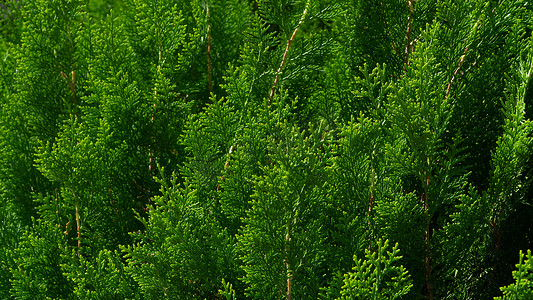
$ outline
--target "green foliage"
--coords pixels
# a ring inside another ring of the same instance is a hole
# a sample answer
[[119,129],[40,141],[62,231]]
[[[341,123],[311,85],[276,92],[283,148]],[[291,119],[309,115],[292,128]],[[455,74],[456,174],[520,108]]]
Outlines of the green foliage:
[[334,196],[327,206],[327,215],[334,216],[327,224],[331,241],[328,260],[333,273],[339,272],[346,273],[351,264],[354,253],[357,255],[363,253],[365,248],[369,245],[369,239],[375,238],[374,213],[372,208],[379,194],[379,181],[382,170],[378,158],[382,153],[383,142],[380,124],[372,119],[361,116],[358,120],[354,119],[339,131],[340,136],[336,150],[335,163],[332,167],[333,176],[331,177],[334,185]]
[[63,273],[60,265],[64,260],[62,254],[66,254],[66,241],[65,237],[58,227],[49,222],[37,220],[31,230],[23,234],[17,248],[14,250],[15,264],[11,266],[11,271],[13,275],[11,291],[11,295],[16,299],[72,299],[73,285]]
[[219,293],[220,295],[225,297],[226,299],[227,300],[236,300],[235,290],[233,288],[231,284],[232,283],[227,283],[223,278],[222,283],[224,290],[219,290]]
[[268,137],[266,165],[261,167],[265,175],[255,178],[251,206],[247,213],[241,233],[238,237],[237,247],[243,263],[242,267],[246,274],[242,280],[247,286],[247,294],[254,298],[278,299],[283,297],[308,298],[316,298],[321,281],[320,270],[326,268],[326,261],[324,256],[325,236],[321,214],[327,202],[329,188],[327,182],[330,164],[328,145],[328,136],[320,129],[311,131],[311,135],[306,137],[300,129],[282,121],[273,125],[279,128],[278,132]]
[[365,250],[365,260],[354,258],[356,264],[353,268],[353,272],[344,275],[344,286],[342,287],[340,299],[398,299],[407,294],[412,287],[411,280],[407,270],[401,265],[397,266],[397,262],[402,258],[398,254],[400,250],[397,243],[392,249],[392,251],[387,251],[388,245],[388,240],[379,240],[377,243],[377,252],[371,252],[369,249]]
[[0,283],[4,288],[0,290],[0,297],[6,299],[10,298],[9,290],[10,282],[13,276],[10,270],[15,264],[14,256],[12,250],[17,248],[20,240],[21,235],[25,228],[22,226],[20,219],[18,219],[14,209],[9,205],[4,204],[0,209]]
[[64,256],[66,262],[61,265],[65,276],[72,281],[74,288],[73,294],[79,299],[138,299],[142,298],[138,287],[130,276],[124,271],[124,264],[120,256],[116,251],[114,252],[104,249],[93,259],[89,260],[81,256],[77,256],[73,253]]
[[[489,180],[489,188],[481,194],[471,188],[468,194],[462,195],[455,211],[451,216],[451,221],[444,228],[449,237],[443,245],[445,252],[452,253],[445,259],[445,263],[451,268],[447,271],[456,281],[458,294],[464,297],[471,297],[489,292],[486,281],[491,281],[491,276],[500,270],[500,264],[505,261],[505,272],[512,272],[508,266],[513,262],[508,260],[510,253],[515,252],[526,245],[516,241],[505,246],[507,242],[516,239],[515,234],[522,234],[510,228],[522,226],[513,219],[517,210],[524,208],[524,185],[530,185],[523,175],[530,156],[531,140],[531,126],[530,121],[525,119],[525,105],[524,101],[526,88],[531,72],[531,57],[524,63],[520,63],[516,68],[516,83],[508,93],[502,111],[505,117],[503,128],[503,133],[498,139],[497,146],[492,155],[492,171]],[[473,277],[472,274],[480,274],[470,281],[480,283],[474,284],[467,284],[466,280]],[[489,288],[495,290],[499,287],[492,283]],[[485,286],[481,292],[475,286]]]
[[528,299],[533,297],[533,287],[532,283],[533,277],[533,261],[531,253],[531,250],[527,250],[527,254],[523,254],[521,250],[519,255],[520,261],[516,266],[518,270],[513,271],[513,277],[516,282],[507,286],[500,288],[504,295],[501,297],[496,297],[493,299]]
[[209,209],[200,200],[195,191],[188,188],[180,188],[176,182],[177,178],[173,176],[170,182],[161,179],[161,195],[154,198],[154,206],[149,207],[149,219],[143,221],[146,231],[133,234],[137,242],[131,246],[123,247],[127,261],[126,272],[136,280],[144,294],[150,299],[157,298],[183,299],[202,298],[210,297],[216,293],[224,274],[230,274],[234,260],[231,239],[215,220],[210,216]]
[[527,283],[529,258],[520,257],[519,271],[515,271],[516,254],[533,246],[532,111],[533,6],[526,0],[481,1],[477,0],[358,1],[348,0],[192,0],[78,0],[26,1],[10,0],[0,2],[0,299],[166,299],[308,299],[365,298],[487,299],[499,296],[502,285],[505,298]]

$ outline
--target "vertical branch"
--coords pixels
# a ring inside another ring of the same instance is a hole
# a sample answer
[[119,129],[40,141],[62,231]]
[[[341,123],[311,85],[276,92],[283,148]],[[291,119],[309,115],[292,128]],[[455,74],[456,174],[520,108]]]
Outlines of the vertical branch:
[[[229,164],[230,156],[233,150],[234,145],[230,146],[230,148],[227,154],[227,158],[225,163],[224,166],[224,171],[226,171]],[[216,191],[220,191],[220,183],[219,183],[216,188]],[[221,181],[224,181],[225,179],[224,175],[221,176]]]
[[[447,99],[451,90],[452,85],[457,77],[461,69],[467,53],[468,53],[469,49],[470,49],[471,43],[466,46],[466,47],[463,52],[462,56],[461,56],[457,66],[447,87],[446,92],[445,99]],[[473,27],[471,34],[473,34],[476,32],[482,18],[480,17]]]
[[[75,76],[74,65],[73,56],[70,57],[71,63],[70,61],[72,71],[71,72],[71,80],[69,84],[70,89],[72,94],[73,104],[73,108],[76,108],[77,104],[76,102],[75,83]],[[73,39],[71,30],[69,25],[67,25],[67,32],[72,52],[72,56],[76,51],[76,49],[74,43],[74,39]],[[65,75],[64,78],[68,80]],[[77,117],[77,114],[75,114],[75,117]]]
[[75,72],[76,71],[72,70],[71,75],[71,80],[70,87],[72,95],[74,105],[76,105],[76,101],[75,84]]
[[491,218],[490,225],[491,231],[493,232],[494,238],[494,249],[496,253],[499,252],[500,249],[502,245],[502,232],[500,226],[498,226],[497,215],[493,215]]
[[[286,246],[285,247],[285,260],[284,262],[286,267],[287,281],[287,291],[286,298],[287,300],[291,300],[292,298],[292,284],[293,286],[292,277],[292,270],[290,267],[289,261],[290,249],[290,227],[291,229],[290,223],[289,223],[287,227],[287,231],[285,239]],[[292,220],[288,221],[292,222]]]
[[[73,108],[74,112],[77,106],[76,96],[75,87],[75,72],[73,69],[71,72],[71,78],[69,78],[67,77],[60,64],[59,66],[61,78],[62,76],[67,82],[69,86],[71,92],[72,98],[72,110]],[[77,118],[77,113],[75,113],[73,117]]]
[[367,218],[368,220],[368,225],[371,236],[370,240],[369,249],[373,248],[372,247],[373,236],[373,232],[370,219],[371,219],[371,215],[372,209],[374,205],[374,201],[375,181],[375,170],[373,166],[371,168],[371,184],[370,197],[369,201]]
[[[156,81],[154,85],[154,97],[153,110],[152,115],[150,121],[152,127],[154,126],[157,98],[158,98],[157,81],[158,76],[161,74],[161,66],[164,62],[162,55],[162,38],[161,33],[160,26],[157,27],[158,49],[158,63],[156,75]],[[148,144],[149,164],[148,169],[151,177],[153,162],[153,154],[152,143]],[[153,140],[153,135],[151,137]]]
[[289,50],[296,35],[304,21],[307,14],[310,1],[310,0],[306,2],[305,8],[299,21],[299,22],[296,27],[291,36],[287,42],[284,54],[282,60],[278,69],[276,73],[276,76],[270,92],[269,99],[269,104],[271,104],[277,86],[279,82],[279,77],[283,68],[285,64],[288,53]]
[[[370,217],[370,213],[372,209],[374,202],[375,179],[374,181],[375,174],[375,171],[373,167],[371,167],[371,186],[369,204],[368,212],[368,216]],[[368,221],[370,227],[370,220],[369,222]]]
[[[431,273],[432,273],[431,266],[430,240],[431,236],[431,230],[430,225],[431,221],[431,217],[429,213],[429,205],[427,196],[429,191],[430,181],[430,176],[429,171],[426,178],[426,185],[422,194],[421,199],[424,205],[424,211],[426,215],[427,221],[426,228],[424,236],[426,257],[425,258],[425,280],[424,287],[427,299],[433,300],[434,298],[432,288],[430,281]],[[427,157],[427,162],[429,167],[429,157]]]
[[411,35],[413,19],[413,11],[414,13],[413,6],[413,1],[416,1],[414,0],[408,0],[409,13],[408,18],[408,23],[406,33],[406,45],[405,52],[404,65],[404,69],[406,69],[408,64],[409,55],[411,51]]
[[78,239],[77,245],[78,247],[78,256],[80,256],[81,242],[80,220],[79,209],[77,204],[75,205],[76,215],[77,235]]
[[[425,262],[425,286],[424,286],[427,299],[433,300],[434,298],[432,290],[432,286],[430,282],[429,282],[432,270],[431,269],[430,243],[430,218],[428,218],[427,224],[425,232],[425,237],[424,237],[426,245],[426,250],[425,248],[426,253]],[[426,194],[424,194],[424,197],[426,197]]]
[[445,99],[447,99],[451,90],[451,87],[460,71],[467,53],[469,49],[469,46],[467,46],[464,51],[463,54],[460,59],[457,67],[453,74],[451,79],[447,87],[446,92]]
[[[152,127],[153,126],[154,126],[156,105],[157,97],[158,97],[157,84],[156,84],[154,88],[154,100],[152,116],[150,122]],[[153,159],[153,151],[150,143],[148,146],[149,158],[149,165],[148,167],[150,175],[152,171]],[[160,69],[161,65],[159,63],[158,68],[158,72],[156,76],[159,76]],[[159,57],[161,61],[161,51],[159,51]]]
[[78,238],[77,245],[77,253],[78,257],[80,257],[81,243],[81,224],[79,210],[79,206],[78,199],[76,193],[73,193],[75,201],[75,218],[76,222],[77,238]]
[[209,93],[211,94],[213,93],[212,82],[212,72],[211,51],[211,36],[210,19],[210,15],[209,4],[208,0],[206,0],[206,5],[207,25],[207,69],[208,85]]
[[[492,210],[492,214],[490,222],[490,229],[493,235],[494,251],[495,256],[497,257],[500,251],[502,244],[502,231],[498,218],[501,211],[500,209],[497,209],[497,205],[494,205],[494,207]],[[492,285],[496,277],[497,273],[499,269],[499,263],[496,259],[492,265],[492,269],[489,276],[489,284]],[[500,195],[497,200],[501,200]]]

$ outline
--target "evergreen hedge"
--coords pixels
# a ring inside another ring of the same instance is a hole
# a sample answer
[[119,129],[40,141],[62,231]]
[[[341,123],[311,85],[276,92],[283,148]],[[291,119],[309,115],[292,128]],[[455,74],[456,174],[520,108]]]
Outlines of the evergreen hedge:
[[0,5],[0,299],[494,299],[533,299],[533,189],[533,5],[527,0],[125,0],[5,0]]

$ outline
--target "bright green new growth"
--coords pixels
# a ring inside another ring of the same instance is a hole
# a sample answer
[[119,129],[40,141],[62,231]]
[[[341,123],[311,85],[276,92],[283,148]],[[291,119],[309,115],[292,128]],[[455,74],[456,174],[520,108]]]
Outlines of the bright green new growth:
[[234,300],[238,299],[236,297],[235,291],[230,283],[225,282],[224,278],[222,281],[222,285],[224,289],[225,290],[219,290],[219,294],[224,297],[225,297],[226,300]]
[[376,245],[377,249],[376,253],[366,248],[364,260],[354,256],[355,265],[350,273],[344,275],[344,284],[342,287],[340,300],[355,299],[398,299],[407,294],[412,287],[411,279],[406,269],[397,262],[403,257],[398,255],[400,251],[397,244],[388,252],[389,241],[379,239]]
[[500,288],[503,293],[503,297],[499,297],[493,298],[498,300],[509,299],[514,299],[518,300],[527,299],[531,299],[533,296],[533,258],[530,250],[528,250],[526,254],[520,252],[519,256],[520,260],[516,266],[517,270],[513,272],[513,278],[515,279],[515,283]]

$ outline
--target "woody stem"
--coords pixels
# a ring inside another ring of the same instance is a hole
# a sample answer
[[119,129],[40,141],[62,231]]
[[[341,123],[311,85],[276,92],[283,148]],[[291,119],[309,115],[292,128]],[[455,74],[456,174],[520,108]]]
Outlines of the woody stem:
[[304,10],[298,24],[287,42],[284,54],[282,60],[278,69],[276,73],[276,76],[270,92],[269,99],[269,104],[271,104],[274,95],[276,90],[276,88],[279,82],[279,77],[284,66],[286,61],[289,50],[297,33],[299,29],[303,23],[308,12],[308,8],[309,6],[310,0],[307,1],[307,2]]

